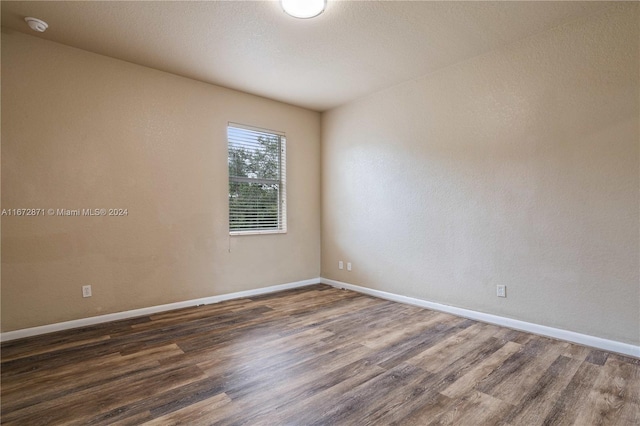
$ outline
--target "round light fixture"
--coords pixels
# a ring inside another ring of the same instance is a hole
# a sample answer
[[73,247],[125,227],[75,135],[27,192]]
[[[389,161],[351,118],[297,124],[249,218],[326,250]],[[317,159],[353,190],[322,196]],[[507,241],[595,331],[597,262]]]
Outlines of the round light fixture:
[[281,4],[284,11],[292,17],[305,19],[317,16],[323,12],[326,6],[326,0],[281,0]]
[[37,32],[43,32],[48,28],[48,24],[45,22],[39,19],[31,17],[26,17],[25,20],[29,27],[33,30]]

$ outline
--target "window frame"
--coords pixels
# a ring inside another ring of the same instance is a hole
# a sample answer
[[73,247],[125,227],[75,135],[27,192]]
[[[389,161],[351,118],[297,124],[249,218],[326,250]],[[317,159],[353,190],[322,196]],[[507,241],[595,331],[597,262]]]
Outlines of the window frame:
[[269,179],[258,178],[232,177],[229,172],[229,168],[227,165],[228,185],[233,182],[238,183],[252,183],[250,182],[260,183],[269,180],[269,183],[277,183],[279,188],[278,213],[278,229],[257,229],[235,230],[231,230],[231,207],[229,193],[227,198],[228,228],[230,236],[256,235],[275,234],[287,234],[287,205],[286,188],[287,184],[286,179],[286,135],[284,132],[247,125],[235,122],[227,122],[227,164],[229,164],[229,150],[230,146],[229,131],[230,128],[262,133],[272,136],[277,137],[279,141],[279,150],[278,179],[274,181]]

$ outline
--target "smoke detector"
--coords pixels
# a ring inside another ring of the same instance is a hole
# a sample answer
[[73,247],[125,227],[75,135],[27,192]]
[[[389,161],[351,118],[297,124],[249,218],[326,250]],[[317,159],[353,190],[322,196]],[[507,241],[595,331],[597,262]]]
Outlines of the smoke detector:
[[43,32],[48,28],[48,24],[45,22],[39,19],[31,17],[26,17],[25,20],[30,28],[35,31],[38,32]]

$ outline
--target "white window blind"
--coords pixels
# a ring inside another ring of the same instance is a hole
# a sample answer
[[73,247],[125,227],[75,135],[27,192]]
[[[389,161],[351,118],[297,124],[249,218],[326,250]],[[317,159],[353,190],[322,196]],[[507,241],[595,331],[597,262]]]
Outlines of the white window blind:
[[231,234],[245,234],[286,232],[286,139],[283,133],[276,132],[230,123],[228,127],[229,206],[229,230]]

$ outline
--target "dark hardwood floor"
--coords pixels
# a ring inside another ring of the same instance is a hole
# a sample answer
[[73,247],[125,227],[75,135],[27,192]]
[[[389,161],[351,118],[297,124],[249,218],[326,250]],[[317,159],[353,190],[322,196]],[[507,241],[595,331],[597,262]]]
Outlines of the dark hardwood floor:
[[268,425],[432,425],[640,425],[640,361],[584,347],[325,286],[319,285],[269,295],[192,308],[3,343],[1,357],[1,423],[9,425],[103,424]]

